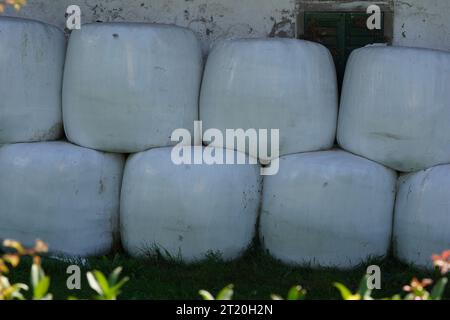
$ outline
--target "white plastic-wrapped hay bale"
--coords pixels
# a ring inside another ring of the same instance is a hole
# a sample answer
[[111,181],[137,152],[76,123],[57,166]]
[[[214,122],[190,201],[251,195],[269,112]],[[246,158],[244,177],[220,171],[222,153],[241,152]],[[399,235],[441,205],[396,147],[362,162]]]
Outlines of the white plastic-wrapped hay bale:
[[[290,39],[240,39],[223,41],[214,48],[208,58],[203,79],[200,102],[200,118],[203,122],[204,129],[215,128],[222,130],[240,128],[245,129],[280,129],[280,155],[326,149],[333,145],[335,138],[337,115],[337,89],[335,69],[332,58],[328,50],[320,44],[306,41]],[[240,148],[236,148],[257,157],[254,152]],[[212,146],[224,146],[220,141],[215,141]],[[266,160],[274,157],[262,155],[260,159]]]
[[450,248],[450,166],[447,165],[433,167],[427,170],[403,176],[399,180],[395,214],[394,235],[394,247],[396,256],[405,261],[416,265],[422,267],[431,269],[433,267],[431,258],[433,254],[438,254]]
[[[236,257],[246,249],[254,236],[260,199],[261,176],[258,165],[209,165],[205,164],[193,165],[186,164],[176,165],[171,161],[171,148],[158,148],[131,156],[126,164],[121,195],[121,230],[122,242],[126,251],[133,256],[142,256],[153,252],[157,249],[164,255],[182,259],[187,262],[204,259],[208,253],[219,253],[223,259],[231,259]],[[224,155],[234,155],[234,151],[224,150]],[[202,152],[202,147],[194,147],[198,151]]]
[[408,172],[420,170],[436,165],[450,162],[450,92],[449,88],[450,78],[450,53],[423,49],[394,47],[367,47],[353,52],[348,63],[343,88],[339,118],[338,141],[343,148],[383,164],[399,171]]
[[6,145],[0,148],[0,239],[8,238],[18,240],[27,245],[32,245],[37,238],[48,243],[53,253],[80,256],[88,256],[106,253],[111,249],[118,230],[119,198],[124,159],[122,155],[107,154],[79,147],[63,142],[44,142],[40,143]]
[[342,151],[327,151],[292,155],[281,157],[279,175],[265,177],[264,182],[260,234],[264,247],[274,256],[287,263],[296,264],[345,268],[351,268],[371,257],[382,256],[386,254],[390,243],[395,192],[396,175],[393,171],[373,162]]
[[193,32],[187,29],[174,26],[164,25],[125,23],[84,24],[81,30],[72,32],[69,42],[64,79],[63,98],[63,116],[66,133],[69,140],[79,145],[103,151],[131,153],[145,150],[153,147],[173,145],[170,139],[172,131],[178,128],[193,128],[193,123],[198,117],[198,99],[202,70],[202,59],[200,46]]
[[65,40],[63,32],[57,28],[37,21],[5,17],[0,17],[0,144],[54,140],[60,138],[62,134],[61,97],[61,90],[65,51]]

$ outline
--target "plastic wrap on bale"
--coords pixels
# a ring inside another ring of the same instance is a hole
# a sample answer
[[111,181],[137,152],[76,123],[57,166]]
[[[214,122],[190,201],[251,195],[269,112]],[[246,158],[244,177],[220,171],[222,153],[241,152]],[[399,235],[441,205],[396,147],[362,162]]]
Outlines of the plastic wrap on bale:
[[0,144],[46,141],[59,139],[63,135],[61,108],[61,93],[63,70],[65,54],[65,38],[63,32],[56,27],[32,20],[6,17],[0,17]]
[[200,46],[193,32],[188,29],[167,25],[128,23],[104,23],[83,25],[82,29],[73,31],[69,41],[64,78],[63,101],[63,116],[66,133],[69,140],[82,146],[104,151],[130,153],[143,151],[154,147],[169,146],[173,144],[170,138],[172,131],[179,128],[193,129],[193,123],[198,117],[198,99],[202,70],[202,59]]
[[287,263],[305,265],[316,267],[336,267],[345,269],[354,267],[370,258],[386,256],[390,244],[395,191],[396,176],[395,172],[376,163],[342,151],[335,150],[331,151],[297,154],[281,157],[279,175],[265,177],[263,189],[263,198],[260,231],[260,237],[265,248],[275,257]]
[[[328,149],[333,146],[335,139],[337,116],[337,88],[335,67],[330,53],[325,47],[316,43],[291,39],[242,39],[223,41],[215,47],[208,57],[202,84],[200,103],[200,118],[203,122],[204,129],[215,128],[225,131],[225,129],[280,129],[280,154],[284,155],[293,153]],[[237,148],[239,151],[246,152],[255,157],[259,156],[247,149]],[[275,158],[269,154],[260,156],[264,161]],[[224,146],[221,141],[214,141],[211,146]]]
[[347,66],[343,88],[339,117],[338,140],[341,146],[348,151],[365,157],[402,172],[412,172],[428,168],[440,164],[450,163],[450,53],[425,49],[394,47],[368,47],[353,51]]
[[423,268],[432,269],[431,259],[433,254],[437,254],[450,248],[450,165],[437,166],[423,171],[402,176],[399,180],[396,204],[394,231],[394,247],[396,256],[405,262],[413,264]]
[[[261,178],[259,165],[228,165],[188,164],[175,165],[171,160],[171,148],[158,148],[131,156],[127,162],[123,182],[121,198],[121,228],[122,240],[125,250],[133,256],[144,256],[159,252],[165,256],[189,262],[205,259],[210,254],[218,254],[221,258],[228,260],[238,257],[250,244],[254,236],[260,199]],[[210,150],[210,148],[195,147],[195,151]],[[234,151],[224,150],[223,154],[234,155]]]
[[123,156],[116,154],[108,154],[76,146],[63,142],[44,142],[7,145],[0,148],[0,239],[15,239],[28,246],[33,245],[37,238],[48,244],[53,254],[75,256],[91,256],[104,254],[110,251],[118,237],[118,223],[120,190],[124,161]]

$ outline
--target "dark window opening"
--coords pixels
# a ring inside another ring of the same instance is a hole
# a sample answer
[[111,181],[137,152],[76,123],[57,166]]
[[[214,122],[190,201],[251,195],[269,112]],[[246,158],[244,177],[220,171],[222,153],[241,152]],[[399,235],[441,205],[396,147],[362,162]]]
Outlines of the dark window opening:
[[367,20],[370,15],[363,12],[304,12],[303,20],[302,33],[298,37],[308,40],[320,43],[329,49],[333,57],[336,68],[339,88],[341,88],[347,61],[352,51],[358,48],[375,43],[389,43],[390,39],[386,37],[385,26],[385,13],[381,12],[381,30],[371,30],[367,28]]

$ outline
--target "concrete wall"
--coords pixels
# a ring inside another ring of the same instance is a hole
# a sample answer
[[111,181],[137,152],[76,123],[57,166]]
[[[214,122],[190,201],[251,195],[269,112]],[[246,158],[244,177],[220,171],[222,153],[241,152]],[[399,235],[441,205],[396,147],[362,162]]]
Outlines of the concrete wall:
[[221,39],[233,37],[264,37],[268,35],[294,37],[296,16],[295,12],[296,0],[160,0],[34,0],[29,0],[28,4],[18,15],[9,9],[8,14],[27,17],[51,23],[63,28],[65,24],[65,12],[67,7],[72,4],[78,4],[82,11],[82,23],[97,21],[109,22],[114,21],[165,23],[188,27],[196,31],[202,42],[204,51],[208,51],[210,44]]
[[372,3],[380,4],[385,8],[390,8],[394,10],[394,35],[393,44],[398,45],[426,47],[446,50],[450,50],[450,0],[402,0],[363,1],[339,0],[332,1],[322,0],[101,0],[29,0],[29,4],[19,13],[9,10],[6,14],[31,18],[51,23],[63,28],[65,24],[65,9],[72,4],[77,4],[81,7],[83,16],[83,23],[98,21],[109,22],[114,21],[153,22],[175,24],[191,28],[196,31],[202,42],[204,51],[207,52],[213,43],[221,39],[235,37],[260,37],[271,36],[294,37],[296,32],[296,17],[299,10],[311,8],[317,5],[321,5],[336,9],[348,10],[361,9]]
[[394,45],[432,48],[450,51],[450,0],[404,0],[406,1],[395,0],[394,38]]

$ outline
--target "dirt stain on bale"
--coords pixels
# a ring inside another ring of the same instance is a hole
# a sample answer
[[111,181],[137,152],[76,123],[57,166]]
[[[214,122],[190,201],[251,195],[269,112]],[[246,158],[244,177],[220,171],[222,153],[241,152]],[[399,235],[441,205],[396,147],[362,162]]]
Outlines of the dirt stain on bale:
[[51,127],[47,130],[42,130],[35,133],[32,138],[32,141],[46,141],[55,140],[61,137],[62,135],[62,127],[63,127],[61,122],[58,122]]
[[101,180],[100,178],[99,183],[99,188],[98,193],[101,194],[105,191],[105,186],[102,178]]
[[408,140],[411,138],[407,137],[401,136],[400,135],[383,132],[372,132],[371,135],[383,138],[397,140]]

